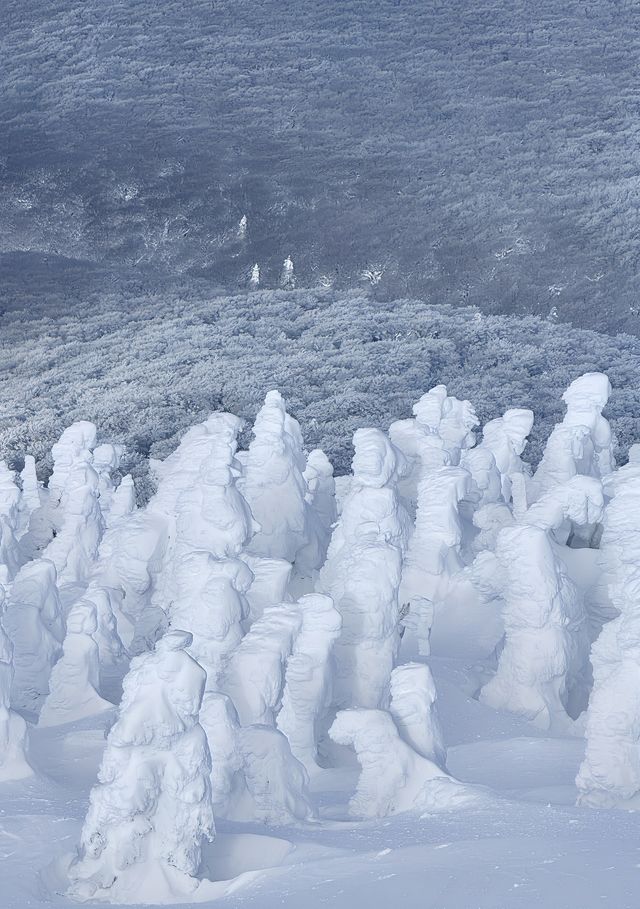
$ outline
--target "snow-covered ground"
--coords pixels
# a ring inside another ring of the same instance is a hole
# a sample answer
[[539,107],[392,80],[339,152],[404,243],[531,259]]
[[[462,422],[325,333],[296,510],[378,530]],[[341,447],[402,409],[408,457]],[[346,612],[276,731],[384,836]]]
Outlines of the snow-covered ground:
[[[240,877],[217,905],[222,909],[241,907],[264,909],[332,906],[341,909],[368,906],[383,909],[393,903],[413,909],[557,909],[635,908],[640,884],[640,816],[636,813],[575,809],[575,776],[584,752],[583,740],[542,735],[531,725],[482,705],[470,695],[477,685],[472,650],[467,659],[432,658],[430,662],[438,688],[440,712],[449,749],[448,768],[459,779],[490,787],[486,805],[458,811],[356,822],[348,816],[347,802],[355,786],[356,771],[322,771],[312,789],[321,807],[319,821],[285,829],[217,821],[218,837],[205,851],[205,862],[213,881]],[[23,909],[47,905],[71,907],[78,904],[49,891],[56,879],[40,878],[37,871],[76,845],[104,744],[105,720],[34,731],[33,758],[41,777],[32,782],[1,785],[2,806],[0,844],[4,866],[2,904],[5,909]]]

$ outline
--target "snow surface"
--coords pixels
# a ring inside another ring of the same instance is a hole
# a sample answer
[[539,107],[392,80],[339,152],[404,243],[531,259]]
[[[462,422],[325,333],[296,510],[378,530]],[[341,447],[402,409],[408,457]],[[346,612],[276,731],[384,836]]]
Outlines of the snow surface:
[[[357,770],[326,771],[313,783],[314,797],[320,805],[320,820],[311,826],[280,828],[216,820],[217,839],[202,851],[212,880],[235,880],[229,893],[214,904],[221,909],[264,909],[335,906],[340,909],[368,906],[382,909],[397,901],[412,909],[537,909],[541,906],[588,909],[607,905],[623,909],[637,906],[640,822],[638,813],[575,808],[575,776],[585,749],[582,740],[540,734],[524,721],[495,712],[470,696],[476,678],[470,662],[432,657],[431,664],[439,693],[438,702],[448,747],[448,770],[464,782],[492,788],[495,797],[465,811],[395,817],[356,823],[348,819],[348,802],[355,788]],[[2,906],[8,909],[31,909],[43,905],[69,909],[78,904],[50,892],[51,873],[40,880],[38,870],[77,843],[89,796],[104,749],[104,720],[32,731],[30,756],[39,776],[26,783],[1,784],[0,840],[4,863]]]

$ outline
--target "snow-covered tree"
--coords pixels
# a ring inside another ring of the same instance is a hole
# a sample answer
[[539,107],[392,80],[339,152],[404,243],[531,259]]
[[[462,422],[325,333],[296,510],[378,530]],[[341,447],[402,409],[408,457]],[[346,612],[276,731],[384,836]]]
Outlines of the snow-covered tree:
[[320,574],[319,590],[330,595],[342,618],[342,632],[335,646],[336,670],[334,696],[337,706],[380,707],[386,699],[390,674],[397,654],[400,616],[398,599],[403,555],[406,550],[409,522],[398,495],[396,482],[404,464],[403,457],[382,432],[374,429],[360,429],[354,435],[353,481],[338,524],[334,531],[326,562]]
[[55,566],[48,560],[40,559],[28,563],[21,568],[12,585],[3,622],[13,646],[14,675],[11,696],[14,706],[35,711],[39,710],[42,700],[49,691],[49,678],[53,667],[62,652],[61,644],[64,634],[64,628],[58,591]]
[[619,612],[618,616],[604,626],[591,651],[594,680],[586,718],[586,752],[576,780],[580,804],[596,807],[637,808],[640,804],[640,614],[638,610],[638,597],[640,593],[640,531],[637,518],[640,505],[640,446],[636,445],[630,449],[629,463],[614,474],[612,487],[613,497],[605,511],[601,544],[601,563],[612,606]]
[[30,776],[33,772],[27,758],[28,744],[26,723],[22,717],[11,709],[11,691],[13,679],[13,647],[3,627],[2,616],[5,599],[5,589],[0,585],[0,782],[4,782],[22,779]]
[[556,728],[566,731],[583,706],[588,685],[589,632],[583,599],[557,552],[551,533],[569,519],[578,525],[599,520],[603,506],[602,487],[597,479],[575,476],[571,482],[554,488],[527,511],[521,523],[502,529],[498,535],[495,560],[489,556],[483,563],[485,583],[502,596],[505,638],[496,673],[481,691],[480,700],[495,708],[507,710],[527,718],[543,729]]
[[471,476],[467,470],[461,467],[443,467],[436,471],[426,471],[420,478],[418,489],[418,500],[415,527],[402,570],[402,580],[399,597],[402,604],[409,604],[409,615],[410,623],[415,632],[421,654],[430,654],[429,639],[436,606],[444,601],[452,579],[463,567],[461,552],[462,536],[462,526],[458,506],[471,487]]
[[297,605],[301,613],[302,623],[301,629],[293,645],[293,651],[286,664],[285,685],[282,697],[282,707],[277,717],[277,726],[288,738],[293,755],[303,764],[309,773],[317,769],[318,744],[325,718],[332,699],[332,683],[333,669],[332,648],[341,631],[341,617],[329,597],[318,594],[302,596]]
[[92,451],[96,444],[97,430],[93,423],[86,421],[79,421],[66,428],[57,443],[52,446],[53,471],[48,481],[45,500],[42,506],[42,514],[38,511],[33,514],[37,524],[37,537],[34,541],[35,548],[43,548],[61,528],[64,518],[63,495],[73,468],[90,464],[92,460]]
[[97,488],[101,513],[105,523],[108,523],[111,506],[116,487],[113,478],[113,474],[118,468],[124,451],[123,446],[104,443],[94,448],[92,454],[92,465],[98,477]]
[[22,491],[19,508],[19,535],[21,536],[28,531],[31,517],[35,511],[41,507],[42,503],[42,497],[41,488],[37,476],[35,458],[30,454],[25,455],[24,466],[20,474]]
[[57,509],[58,530],[55,537],[44,551],[43,556],[53,562],[56,567],[59,585],[86,583],[94,563],[98,555],[98,548],[104,532],[104,521],[101,511],[98,496],[98,475],[89,463],[79,460],[69,470]]
[[8,582],[12,580],[22,563],[22,558],[18,542],[18,535],[20,527],[20,514],[21,492],[15,481],[14,471],[9,470],[5,461],[0,461],[0,581]]
[[335,484],[332,465],[322,450],[314,449],[308,456],[303,476],[307,486],[306,499],[308,506],[306,511],[307,523],[306,533],[308,541],[297,553],[295,567],[298,574],[311,575],[322,567],[325,561],[333,527],[337,519],[337,512],[335,496]]
[[290,824],[297,821],[309,820],[315,815],[307,791],[308,778],[304,766],[292,755],[287,738],[278,730],[270,726],[260,725],[249,725],[239,729],[239,743],[243,760],[243,772],[246,786],[251,798],[250,818],[275,826]]
[[608,422],[602,413],[611,393],[611,387],[607,376],[601,373],[586,373],[571,383],[563,395],[563,400],[567,406],[567,411],[562,422],[556,425],[547,442],[543,457],[533,477],[529,489],[534,501],[556,486],[565,483],[574,476],[581,475],[604,479],[610,475],[614,469],[613,436]]
[[534,416],[532,410],[519,408],[513,408],[505,411],[503,416],[490,421],[484,425],[482,432],[482,440],[477,449],[487,449],[493,454],[501,479],[501,489],[502,499],[507,503],[511,500],[513,477],[517,474],[522,474],[526,472],[526,466],[522,460],[521,455],[527,443],[528,436],[533,426]]
[[53,726],[75,721],[110,709],[113,705],[99,695],[99,652],[94,636],[98,626],[95,606],[87,601],[81,601],[72,608],[67,617],[67,629],[61,656],[53,668],[49,681],[49,693],[45,699],[39,716],[39,726]]
[[339,711],[328,735],[338,744],[353,747],[361,767],[356,791],[349,804],[350,813],[357,817],[369,818],[382,817],[405,811],[433,811],[450,809],[475,801],[478,797],[472,790],[455,780],[434,763],[417,752],[402,739],[390,714],[385,711],[359,708]]
[[294,271],[294,265],[290,256],[288,256],[284,261],[280,277],[280,284],[284,289],[291,290],[295,288],[296,282]]
[[294,604],[282,604],[265,610],[262,616],[252,625],[250,630],[231,654],[220,682],[221,689],[232,698],[242,726],[256,724],[274,726],[276,716],[280,707],[285,677],[285,667],[301,627],[302,619],[299,608]]
[[245,466],[245,475],[241,482],[240,489],[260,527],[248,547],[251,554],[264,557],[283,558],[293,563],[297,553],[307,542],[307,489],[303,474],[305,463],[298,423],[287,414],[284,402],[278,391],[270,391],[256,418]]
[[91,791],[89,809],[82,831],[79,855],[69,868],[69,895],[79,900],[106,899],[115,902],[170,902],[191,895],[197,888],[203,840],[214,838],[214,825],[210,784],[211,760],[206,738],[198,719],[205,683],[205,672],[184,650],[191,644],[191,635],[174,629],[157,642],[155,650],[135,658],[126,677],[117,721],[110,731],[96,786]]
[[390,711],[402,739],[418,753],[443,769],[446,763],[446,749],[436,707],[436,688],[430,669],[425,663],[406,663],[395,668],[392,673],[390,687],[391,692]]
[[225,658],[237,648],[243,636],[242,623],[247,614],[246,592],[252,580],[252,575],[246,564],[238,559],[217,559],[207,550],[194,550],[184,554],[175,566],[175,584],[178,591],[169,611],[170,622],[172,626],[192,629],[193,639],[188,651],[207,671],[207,689],[216,688],[216,681],[224,663]]
[[120,483],[115,489],[111,498],[109,512],[106,521],[107,527],[111,526],[117,521],[133,513],[136,508],[136,501],[134,481],[131,475],[127,474],[122,479]]

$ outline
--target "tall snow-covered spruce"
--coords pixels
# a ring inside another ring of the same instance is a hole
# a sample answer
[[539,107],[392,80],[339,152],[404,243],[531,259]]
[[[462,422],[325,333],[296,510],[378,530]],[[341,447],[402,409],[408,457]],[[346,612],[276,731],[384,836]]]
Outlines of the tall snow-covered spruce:
[[360,429],[354,434],[353,480],[339,522],[334,531],[326,562],[320,574],[319,589],[331,596],[342,618],[342,629],[335,646],[336,670],[333,700],[338,707],[380,707],[388,697],[389,678],[397,657],[400,638],[400,611],[398,599],[403,558],[409,533],[409,519],[399,497],[396,484],[406,462],[384,433],[375,429]]
[[605,512],[601,548],[602,564],[611,602],[620,614],[603,628],[591,651],[594,680],[586,720],[586,752],[576,780],[580,804],[600,808],[619,807],[633,809],[640,807],[640,613],[638,601],[640,574],[640,528],[638,524],[640,501],[640,445],[634,445],[629,452],[629,462],[614,475],[612,487],[613,497]]
[[97,784],[92,790],[78,856],[69,867],[69,896],[81,901],[104,900],[120,903],[167,903],[194,894],[198,886],[202,843],[213,838],[215,832],[210,784],[211,762],[206,736],[198,721],[205,683],[205,672],[185,651],[191,643],[191,635],[174,629],[157,642],[154,651],[135,657],[125,681],[118,719],[109,734]]

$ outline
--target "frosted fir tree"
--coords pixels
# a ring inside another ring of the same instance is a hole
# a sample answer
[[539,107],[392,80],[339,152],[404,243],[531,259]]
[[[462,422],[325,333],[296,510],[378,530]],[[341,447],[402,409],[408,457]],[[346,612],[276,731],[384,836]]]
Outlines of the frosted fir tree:
[[21,492],[15,480],[15,475],[14,471],[10,470],[4,460],[0,460],[0,516],[9,523],[13,530],[17,529],[21,498]]
[[14,706],[38,712],[44,697],[48,694],[50,674],[62,651],[61,643],[64,635],[64,628],[58,591],[55,566],[50,561],[42,559],[28,563],[21,568],[13,582],[4,617],[3,623],[13,645],[14,674],[11,697]]
[[19,508],[19,537],[28,531],[31,517],[36,510],[40,509],[42,502],[42,493],[40,484],[37,477],[35,458],[30,455],[26,455],[23,469],[20,473],[22,492]]
[[308,777],[304,766],[292,755],[287,738],[273,726],[251,725],[239,729],[239,743],[243,759],[243,770],[246,786],[251,798],[250,814],[246,819],[252,819],[275,826],[288,825],[295,822],[311,820],[315,814],[307,793]]
[[138,511],[122,521],[116,522],[109,528],[100,545],[99,557],[93,569],[90,585],[112,590],[112,607],[116,615],[118,634],[127,648],[132,644],[135,630],[142,624],[150,606],[157,579],[162,569],[167,543],[168,532],[166,523],[161,516],[147,511]]
[[247,236],[248,226],[248,219],[246,214],[243,214],[240,220],[238,227],[238,238],[241,240],[245,240]]
[[391,692],[390,711],[401,737],[412,749],[444,770],[446,763],[446,750],[436,706],[436,688],[430,669],[426,664],[416,663],[408,663],[397,667],[392,671],[390,687]]
[[171,626],[192,628],[193,639],[188,651],[207,671],[207,690],[214,689],[226,657],[237,648],[243,636],[242,623],[248,611],[245,595],[253,577],[245,563],[237,559],[217,559],[210,553],[203,550],[197,550],[184,554],[174,568],[177,593],[169,612]]
[[527,474],[527,466],[521,458],[534,422],[534,414],[530,409],[514,408],[506,410],[503,416],[488,422],[483,428],[482,440],[477,449],[487,449],[493,454],[501,479],[501,495],[504,502],[509,503],[512,497],[513,476]]
[[451,463],[451,457],[439,432],[444,405],[447,399],[446,386],[439,385],[430,390],[413,405],[413,418],[393,422],[389,429],[389,436],[394,445],[401,451],[407,462],[406,474],[399,479],[399,491],[412,504],[416,502],[420,477]]
[[53,668],[49,681],[49,693],[45,699],[39,717],[38,726],[54,726],[79,720],[112,709],[113,705],[99,695],[99,650],[94,638],[98,626],[95,606],[87,601],[81,601],[71,609],[67,618],[67,630],[63,645],[62,655]]
[[301,597],[297,604],[301,614],[302,624],[301,629],[293,645],[293,651],[286,664],[285,683],[282,699],[282,706],[277,718],[277,726],[286,736],[289,741],[293,755],[302,763],[310,774],[317,770],[318,743],[323,732],[323,725],[332,701],[333,646],[340,633],[342,620],[330,597],[316,594]]
[[215,815],[237,821],[260,821],[275,826],[285,825],[310,819],[314,813],[307,791],[308,779],[304,766],[292,755],[287,738],[273,726],[257,725],[241,726],[231,698],[220,692],[212,691],[205,694],[201,714],[201,722],[205,728],[211,730],[209,737],[212,760],[212,792]]
[[295,289],[296,284],[296,280],[294,272],[294,265],[290,256],[288,256],[283,263],[280,279],[280,286],[284,289],[291,290]]
[[640,589],[640,533],[637,522],[638,507],[640,503],[640,446],[634,444],[629,453],[629,463],[615,473],[610,488],[614,495],[605,512],[600,554],[602,567],[612,606],[619,612],[618,616],[604,626],[591,651],[594,680],[586,718],[586,752],[576,780],[579,796],[577,803],[591,807],[635,809],[640,805],[640,617],[638,611],[638,593]]
[[236,486],[236,480],[241,468],[235,459],[237,436],[243,422],[229,414],[220,414],[207,421],[212,434],[212,442],[192,486],[183,490],[177,500],[176,534],[172,565],[168,565],[168,573],[172,575],[174,592],[169,610],[171,624],[192,629],[194,639],[190,652],[207,671],[207,690],[213,689],[226,655],[236,648],[244,634],[243,623],[249,612],[246,594],[254,578],[245,562],[237,558],[248,542],[256,526],[249,507]]
[[463,451],[460,460],[460,466],[469,472],[471,481],[469,490],[465,498],[464,507],[467,513],[467,519],[472,519],[475,512],[480,509],[502,501],[502,479],[493,454],[489,449],[479,446]]
[[270,391],[266,396],[264,405],[258,413],[253,429],[253,436],[246,459],[245,472],[240,488],[260,529],[250,542],[248,550],[252,555],[273,558],[283,558],[293,563],[299,550],[307,543],[307,489],[303,474],[305,466],[298,423],[287,414],[282,396],[276,391]]
[[417,498],[419,481],[428,473],[436,471],[445,466],[459,465],[462,452],[472,447],[475,443],[474,427],[479,423],[471,402],[460,400],[447,394],[446,386],[438,385],[422,396],[413,406],[414,419],[395,421],[390,427],[389,434],[392,441],[402,452],[408,463],[408,469],[400,480],[399,489],[409,503],[414,504]]
[[308,543],[297,552],[295,568],[298,574],[305,576],[311,576],[322,567],[325,561],[333,527],[337,519],[337,511],[335,495],[335,484],[332,465],[322,450],[316,449],[309,453],[303,476],[307,486],[306,500],[308,504],[307,515],[307,531]]
[[283,604],[265,610],[261,618],[252,625],[250,630],[230,656],[220,683],[221,689],[232,698],[242,726],[259,724],[273,726],[280,707],[285,677],[285,667],[301,627],[302,617],[296,605]]
[[334,696],[337,706],[356,706],[377,707],[383,704],[387,695],[389,677],[398,652],[400,611],[398,600],[403,556],[406,550],[410,522],[398,496],[396,482],[406,462],[382,431],[362,428],[354,434],[353,481],[338,524],[334,531],[326,562],[320,574],[319,590],[330,595],[342,617],[342,632],[335,646],[336,670]]
[[400,602],[409,605],[409,620],[417,639],[420,653],[427,656],[430,651],[429,639],[436,607],[445,601],[453,579],[464,568],[461,551],[463,531],[459,508],[461,500],[470,491],[471,477],[468,471],[460,467],[445,467],[436,471],[423,474],[419,483],[415,529],[410,541],[406,558],[402,570],[402,581],[399,594]]
[[604,479],[611,474],[615,466],[613,453],[614,439],[608,422],[602,413],[611,393],[611,387],[607,376],[601,373],[587,373],[572,382],[563,395],[563,400],[568,408],[562,423],[556,425],[548,440],[543,456],[529,487],[532,500],[539,498],[555,486],[565,483],[576,475],[581,475]]
[[126,649],[119,633],[119,624],[123,623],[122,602],[122,594],[120,590],[100,586],[92,582],[87,588],[82,598],[77,602],[89,605],[95,611],[96,621],[96,629],[92,634],[98,649],[99,662],[101,666],[111,666],[116,665],[126,658]]
[[[207,470],[210,463],[217,464],[216,451],[222,449],[228,462],[233,457],[228,454],[230,444],[235,446],[235,436],[238,419],[228,414],[213,414],[206,420],[186,431],[177,449],[162,462],[154,462],[153,467],[158,486],[145,511],[134,515],[114,532],[100,557],[111,564],[104,573],[103,586],[123,587],[125,594],[124,609],[136,628],[130,647],[133,652],[139,652],[152,644],[166,626],[171,604],[177,595],[175,580],[175,567],[182,555],[194,548],[196,535],[217,533],[223,543],[226,536],[223,528],[215,529],[215,509],[223,503],[215,500],[217,483],[204,484],[201,474]],[[207,505],[201,496],[211,493],[215,496],[212,505]],[[228,463],[223,472],[230,472]]]
[[120,483],[115,489],[111,498],[109,511],[106,521],[107,528],[131,514],[136,510],[136,498],[134,482],[132,476],[128,474],[122,478]]
[[5,598],[4,588],[0,585],[0,782],[16,781],[31,776],[33,771],[27,759],[28,747],[27,728],[24,719],[11,709],[10,697],[13,679],[13,648],[1,621]]
[[182,490],[177,500],[176,538],[179,552],[201,549],[209,551],[214,557],[221,559],[238,556],[245,548],[257,527],[248,504],[237,488],[236,479],[241,474],[241,468],[235,457],[237,446],[237,436],[244,422],[231,414],[221,413],[210,417],[207,423],[212,439],[206,458],[201,463],[197,476],[193,477],[192,485]]
[[253,575],[253,579],[246,595],[249,606],[249,615],[248,622],[249,626],[261,616],[266,608],[286,601],[288,597],[287,593],[292,571],[292,566],[290,562],[284,559],[266,558],[252,556],[247,553],[242,553],[240,557],[247,564]]
[[92,464],[92,450],[95,446],[97,431],[94,424],[86,421],[80,421],[65,429],[60,438],[52,447],[53,471],[49,479],[47,488],[40,491],[41,504],[33,510],[30,516],[28,530],[21,539],[21,547],[26,559],[37,558],[61,530],[64,517],[64,510],[61,506],[64,491],[73,468]]
[[79,421],[64,430],[59,440],[52,446],[53,471],[49,479],[47,489],[47,498],[45,506],[46,516],[53,531],[58,532],[61,528],[64,514],[60,509],[64,492],[71,473],[72,469],[80,464],[90,464],[92,459],[92,451],[96,444],[97,430],[95,425],[87,421]]
[[3,459],[0,463],[0,581],[7,583],[12,580],[23,561],[17,538],[20,522],[20,512],[21,492],[15,481],[14,472],[7,467],[6,463]]
[[250,272],[249,279],[249,286],[253,289],[257,289],[260,284],[260,269],[258,263],[255,263],[252,267]]
[[384,710],[362,709],[340,710],[328,733],[337,744],[353,747],[361,769],[356,791],[349,804],[350,814],[362,818],[376,818],[407,811],[420,811],[429,812],[456,808],[476,801],[479,797],[472,789],[456,781],[434,763],[417,752],[402,739],[390,714]]
[[215,831],[210,788],[211,759],[205,734],[197,719],[205,686],[205,672],[184,650],[191,644],[191,635],[175,629],[157,642],[155,650],[135,658],[125,681],[117,722],[111,730],[82,832],[79,855],[69,868],[69,896],[78,900],[107,900],[113,902],[173,902],[193,894],[198,889],[202,842],[213,838]]
[[112,476],[118,468],[124,451],[123,446],[105,443],[94,447],[92,454],[92,465],[97,475],[97,491],[101,513],[104,521],[108,523],[111,506],[116,487]]
[[473,447],[476,441],[474,429],[480,424],[473,406],[468,400],[460,400],[453,396],[447,396],[443,409],[443,413],[438,430],[439,434],[443,440],[450,457],[450,463],[455,466],[459,463],[462,452]]
[[588,477],[575,477],[570,483],[555,488],[526,513],[522,523],[504,528],[498,535],[495,560],[488,557],[483,563],[484,582],[502,596],[505,638],[496,673],[481,691],[480,700],[497,709],[507,710],[525,717],[541,728],[568,731],[584,705],[589,683],[589,631],[583,599],[557,553],[551,532],[569,518],[579,524],[600,520],[604,501],[600,482]]
[[98,498],[98,475],[89,463],[77,461],[68,472],[57,510],[58,515],[59,529],[56,536],[44,551],[43,556],[55,564],[58,575],[59,584],[86,584],[94,564],[98,556],[98,548],[104,532],[105,526]]

